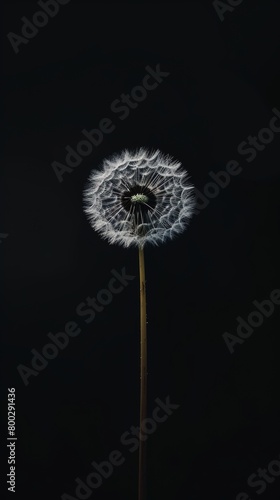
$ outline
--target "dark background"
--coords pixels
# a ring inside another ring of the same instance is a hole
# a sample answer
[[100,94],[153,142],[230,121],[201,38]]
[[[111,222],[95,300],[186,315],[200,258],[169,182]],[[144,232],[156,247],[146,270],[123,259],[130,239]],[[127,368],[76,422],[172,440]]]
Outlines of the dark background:
[[[252,301],[267,299],[274,289],[280,288],[279,257],[279,168],[280,134],[250,163],[237,152],[238,144],[268,125],[276,106],[280,111],[280,60],[279,1],[245,0],[221,21],[211,2],[98,4],[71,1],[15,54],[6,34],[21,33],[22,15],[30,19],[39,9],[37,2],[7,2],[2,7],[3,27],[4,137],[5,145],[1,181],[1,233],[9,235],[0,242],[4,296],[1,316],[3,413],[5,417],[7,387],[16,387],[16,499],[61,499],[64,492],[75,497],[75,477],[84,480],[93,469],[90,462],[106,460],[113,449],[121,450],[126,460],[89,498],[137,500],[137,452],[131,453],[119,443],[121,435],[138,422],[139,379],[139,295],[137,250],[108,245],[91,228],[83,212],[82,193],[90,172],[114,152],[139,147],[158,148],[180,160],[201,192],[210,180],[209,172],[224,170],[229,160],[236,159],[244,169],[194,218],[184,235],[159,247],[146,249],[149,351],[149,416],[155,406],[154,399],[168,397],[181,407],[148,438],[148,499],[171,498],[234,500],[240,492],[247,492],[250,499],[280,499],[280,476],[260,495],[246,484],[249,476],[280,457],[279,348],[279,307],[231,355],[222,336],[226,331],[236,335],[237,315],[246,319],[254,308]],[[61,332],[68,321],[77,321],[82,331],[37,377],[31,376],[26,387],[17,370],[19,363],[31,368],[32,348],[40,352],[48,340],[47,334]],[[60,184],[51,165],[54,160],[65,163],[66,145],[74,148],[83,137],[82,130],[96,128],[103,117],[111,118],[116,127]],[[122,270],[137,277],[88,325],[76,313],[77,305],[107,286],[113,269]],[[123,121],[109,109],[113,101],[142,83],[146,66],[157,67],[171,74]],[[4,495],[8,495],[5,485],[7,468],[3,468]],[[7,423],[3,423],[5,451]]]

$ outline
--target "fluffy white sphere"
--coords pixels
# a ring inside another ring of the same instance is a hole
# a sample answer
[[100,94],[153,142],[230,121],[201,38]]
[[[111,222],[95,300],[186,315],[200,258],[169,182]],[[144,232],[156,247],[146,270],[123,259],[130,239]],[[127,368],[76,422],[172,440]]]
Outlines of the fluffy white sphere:
[[123,150],[120,154],[104,160],[101,169],[91,173],[87,186],[84,192],[84,209],[93,228],[112,244],[116,243],[126,247],[135,246],[142,247],[147,243],[158,245],[184,231],[193,212],[195,202],[192,185],[188,183],[188,173],[181,168],[181,163],[157,150],[152,152],[142,148],[136,151]]

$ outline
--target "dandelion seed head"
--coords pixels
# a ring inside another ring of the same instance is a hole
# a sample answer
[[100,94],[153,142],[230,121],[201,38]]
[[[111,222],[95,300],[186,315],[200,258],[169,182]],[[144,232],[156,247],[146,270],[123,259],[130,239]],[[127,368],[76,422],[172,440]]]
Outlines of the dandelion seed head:
[[104,160],[99,170],[94,170],[89,177],[88,184],[84,192],[84,209],[91,225],[97,232],[111,244],[118,244],[126,247],[135,246],[142,247],[147,243],[157,245],[171,239],[185,230],[193,213],[195,202],[193,192],[193,187],[188,181],[188,175],[179,162],[157,150],[149,151],[143,147],[138,150],[132,151],[125,150],[118,154]]

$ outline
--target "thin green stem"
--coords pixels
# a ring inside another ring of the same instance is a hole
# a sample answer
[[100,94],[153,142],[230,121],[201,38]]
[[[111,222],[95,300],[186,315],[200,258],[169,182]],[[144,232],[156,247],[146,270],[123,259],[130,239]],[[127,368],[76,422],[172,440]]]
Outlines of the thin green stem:
[[[141,425],[147,415],[147,338],[146,315],[146,291],[145,272],[144,251],[143,247],[139,247],[139,270],[140,292],[140,431],[141,429]],[[147,468],[146,459],[146,442],[139,439],[139,469],[138,492],[138,500],[146,500],[146,472]]]

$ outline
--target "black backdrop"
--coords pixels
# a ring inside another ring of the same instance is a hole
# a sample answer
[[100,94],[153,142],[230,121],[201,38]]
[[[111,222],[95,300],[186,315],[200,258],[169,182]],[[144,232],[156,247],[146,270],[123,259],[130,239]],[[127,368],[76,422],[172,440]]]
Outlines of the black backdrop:
[[[197,190],[197,211],[184,235],[159,247],[146,249],[149,352],[149,418],[160,399],[180,406],[148,436],[148,500],[164,497],[198,500],[209,498],[236,500],[280,499],[279,303],[270,314],[249,317],[253,327],[244,327],[237,336],[237,326],[257,308],[252,302],[266,300],[280,288],[279,263],[279,171],[280,125],[279,2],[270,0],[172,3],[101,3],[65,1],[64,3],[41,2],[6,2],[3,7],[4,157],[1,178],[1,206],[0,247],[4,290],[1,315],[2,351],[3,450],[6,463],[8,458],[6,413],[8,388],[16,388],[16,498],[47,499],[91,498],[132,500],[137,498],[137,454],[120,437],[138,423],[139,375],[139,295],[137,251],[107,244],[91,228],[83,212],[82,192],[91,170],[97,168],[104,158],[125,148],[157,148],[181,161]],[[107,286],[114,272],[123,270],[133,277],[92,320],[77,313],[78,306]],[[85,137],[82,131],[96,129],[104,118],[111,119],[111,133],[106,133],[85,157],[71,170],[66,162],[67,146],[75,151]],[[75,492],[77,477],[83,482],[95,470],[91,462],[106,462],[112,450],[119,450],[124,460],[96,489]],[[55,350],[54,359],[39,358],[50,337],[64,331],[69,321],[78,324],[66,347]],[[160,71],[156,88],[147,90],[145,99],[138,88],[149,71]],[[122,112],[115,109],[123,93],[135,96]],[[6,485],[8,464],[2,469],[4,496],[11,497]],[[35,16],[47,3],[52,14]],[[248,153],[249,136],[257,137],[255,145]],[[32,19],[43,26],[23,29]]]

